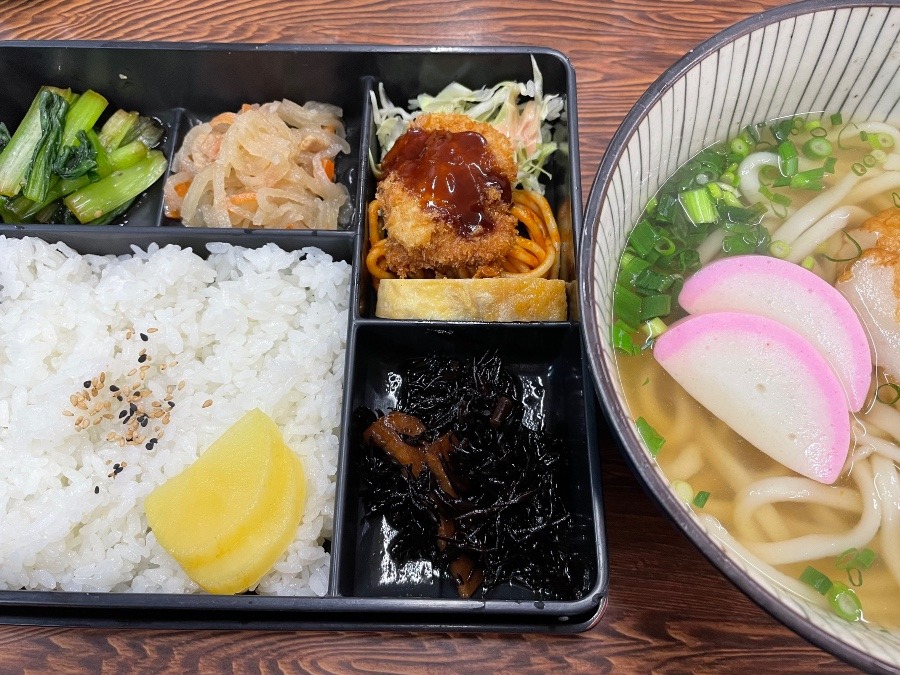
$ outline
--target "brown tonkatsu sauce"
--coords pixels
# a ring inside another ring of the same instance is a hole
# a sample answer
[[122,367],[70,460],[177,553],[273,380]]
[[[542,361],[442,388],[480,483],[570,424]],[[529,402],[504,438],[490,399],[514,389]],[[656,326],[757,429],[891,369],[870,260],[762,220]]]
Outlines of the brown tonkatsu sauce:
[[495,224],[486,209],[486,205],[490,200],[488,191],[491,187],[499,192],[504,203],[511,203],[511,183],[497,168],[486,139],[479,133],[470,131],[456,132],[441,130],[433,131],[411,129],[397,140],[382,162],[384,174],[395,174],[409,191],[418,196],[421,207],[454,227],[461,236],[473,236],[493,230]]

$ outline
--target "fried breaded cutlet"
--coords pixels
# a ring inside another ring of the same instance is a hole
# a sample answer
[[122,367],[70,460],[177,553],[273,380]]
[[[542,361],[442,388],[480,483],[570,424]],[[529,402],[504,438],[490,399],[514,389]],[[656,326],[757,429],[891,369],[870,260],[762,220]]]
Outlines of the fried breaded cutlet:
[[382,165],[385,175],[378,185],[376,196],[380,204],[386,230],[385,257],[388,269],[398,277],[423,276],[499,276],[503,259],[515,243],[517,220],[511,213],[511,191],[516,183],[517,168],[512,145],[507,137],[490,126],[462,114],[424,114],[415,119],[385,157]]

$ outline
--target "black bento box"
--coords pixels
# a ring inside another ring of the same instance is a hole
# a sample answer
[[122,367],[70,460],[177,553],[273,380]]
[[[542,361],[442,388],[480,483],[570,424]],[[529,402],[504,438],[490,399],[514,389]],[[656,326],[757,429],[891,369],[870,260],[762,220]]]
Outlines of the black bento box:
[[[108,97],[112,105],[157,117],[167,128],[162,150],[170,160],[189,127],[245,103],[288,98],[301,103],[312,99],[342,107],[352,153],[338,157],[335,175],[351,190],[348,217],[337,231],[288,231],[192,229],[164,217],[162,180],[149,189],[119,221],[108,226],[0,225],[0,234],[65,242],[80,253],[119,254],[154,243],[187,245],[203,255],[206,243],[221,241],[255,248],[271,241],[289,250],[313,245],[353,265],[330,581],[327,595],[320,598],[294,597],[0,591],[0,623],[198,628],[472,630],[575,632],[589,628],[600,618],[607,601],[608,570],[603,525],[594,395],[583,354],[576,294],[570,293],[570,320],[550,323],[496,324],[382,320],[374,317],[374,296],[364,263],[366,206],[376,190],[367,159],[374,140],[370,94],[380,81],[393,101],[401,105],[420,93],[434,93],[454,80],[475,88],[506,80],[528,81],[532,76],[532,56],[543,75],[545,93],[565,94],[568,141],[555,158],[546,197],[556,213],[563,239],[563,278],[574,283],[574,256],[582,219],[574,70],[559,52],[535,48],[464,48],[55,42],[0,43],[0,76],[7,88],[0,105],[0,120],[17,125],[40,85],[53,84],[81,91],[92,88]],[[543,601],[522,587],[498,587],[482,598],[460,600],[452,582],[433,577],[398,580],[380,574],[385,562],[385,533],[362,518],[358,464],[361,442],[350,433],[354,409],[391,407],[384,378],[406,358],[428,354],[465,355],[495,349],[514,374],[540,383],[543,418],[566,443],[569,464],[567,492],[575,522],[573,547],[588,561],[589,591],[577,601]]]

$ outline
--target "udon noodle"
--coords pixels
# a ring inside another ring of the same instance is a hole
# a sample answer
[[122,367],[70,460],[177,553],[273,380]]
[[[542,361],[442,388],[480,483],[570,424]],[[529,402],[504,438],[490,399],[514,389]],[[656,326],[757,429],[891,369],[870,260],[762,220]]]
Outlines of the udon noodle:
[[[874,382],[862,410],[853,414],[851,450],[839,478],[831,486],[800,475],[759,451],[689,395],[654,359],[651,338],[638,355],[617,354],[617,363],[629,408],[635,418],[644,417],[665,441],[655,458],[668,479],[709,493],[705,504],[693,507],[706,527],[762,569],[763,573],[795,593],[826,607],[825,598],[799,579],[809,565],[853,587],[864,609],[863,620],[890,629],[900,629],[900,410],[892,404],[900,395],[895,378],[880,366],[885,354],[872,347]],[[788,190],[791,199],[771,202],[771,167],[779,167],[779,156],[774,149],[750,152],[740,163],[734,193],[746,207],[763,203],[767,210],[761,221],[781,257],[802,265],[833,285],[864,250],[874,245],[873,233],[860,226],[874,216],[900,208],[900,130],[888,123],[865,122],[821,127],[818,136],[831,141],[837,159],[831,175],[825,174],[820,190]],[[843,570],[836,561],[849,549],[870,549],[876,554],[870,568]],[[717,228],[697,249],[702,265],[720,256],[727,230]],[[884,256],[900,255],[894,235],[884,238],[892,248]],[[677,308],[664,320],[667,325],[684,314]],[[800,156],[799,171],[810,169],[810,161]],[[900,281],[895,277],[895,296]]]
[[311,101],[302,106],[287,99],[259,105],[246,105],[237,113],[225,112],[190,130],[174,159],[173,172],[165,184],[166,215],[196,227],[304,229],[337,229],[340,209],[348,200],[348,189],[335,179],[335,158],[341,152],[349,152],[350,148],[345,138],[340,108]]

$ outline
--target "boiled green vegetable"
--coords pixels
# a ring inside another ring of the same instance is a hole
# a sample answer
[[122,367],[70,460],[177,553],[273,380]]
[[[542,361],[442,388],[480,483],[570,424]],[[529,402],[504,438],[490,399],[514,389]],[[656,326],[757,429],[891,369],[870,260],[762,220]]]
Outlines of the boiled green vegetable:
[[0,122],[0,218],[6,223],[67,223],[106,224],[123,213],[138,196],[160,178],[168,164],[160,152],[152,150],[160,141],[164,129],[156,120],[123,110],[116,110],[101,127],[98,123],[109,105],[106,98],[91,89],[77,95],[68,89],[45,86],[40,89],[12,136]]

